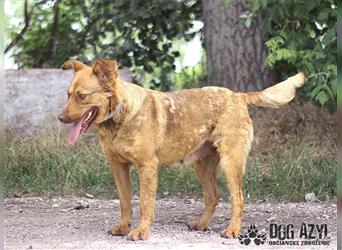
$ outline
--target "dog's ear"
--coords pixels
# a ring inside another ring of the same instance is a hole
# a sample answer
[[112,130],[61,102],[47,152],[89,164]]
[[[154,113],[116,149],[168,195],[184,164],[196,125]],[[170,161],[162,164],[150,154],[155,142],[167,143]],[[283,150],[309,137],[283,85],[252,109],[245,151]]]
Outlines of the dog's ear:
[[94,74],[97,78],[100,84],[109,84],[115,81],[118,75],[118,66],[116,61],[114,60],[97,60],[92,67],[93,72]]
[[73,69],[74,72],[76,72],[84,68],[85,67],[87,66],[81,62],[77,60],[69,60],[67,61],[63,64],[61,68],[64,70]]

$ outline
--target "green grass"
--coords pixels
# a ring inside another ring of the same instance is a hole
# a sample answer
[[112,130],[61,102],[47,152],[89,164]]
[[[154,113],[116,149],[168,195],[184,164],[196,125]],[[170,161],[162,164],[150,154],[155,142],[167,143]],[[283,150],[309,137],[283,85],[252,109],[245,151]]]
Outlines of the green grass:
[[303,201],[304,195],[310,192],[314,192],[320,200],[332,200],[336,199],[336,178],[337,162],[333,151],[327,152],[321,146],[297,140],[292,140],[290,150],[280,150],[271,155],[251,158],[248,165],[249,170],[246,175],[244,186],[245,188],[245,193],[254,199],[269,199],[293,201]]
[[[71,148],[65,143],[66,138],[55,131],[50,131],[49,133],[37,135],[27,140],[22,140],[14,138],[7,138],[5,153],[5,191],[8,196],[18,193],[32,195],[82,195],[89,193],[99,197],[116,197],[115,185],[104,155],[95,141],[96,136],[92,134],[83,137],[75,148]],[[244,182],[244,192],[248,200],[271,200],[302,201],[305,194],[311,192],[315,192],[320,200],[336,200],[336,169],[337,163],[332,145],[321,146],[317,143],[297,139],[293,139],[287,145],[279,147],[277,151],[271,154],[261,155],[254,154],[248,160]],[[191,166],[180,166],[178,167],[163,167],[159,173],[159,183],[158,192],[159,196],[173,195],[184,196],[201,196],[201,189]],[[227,200],[227,190],[224,176],[221,172],[218,176],[218,183],[223,198]],[[131,172],[134,194],[138,195],[138,175],[133,166]]]

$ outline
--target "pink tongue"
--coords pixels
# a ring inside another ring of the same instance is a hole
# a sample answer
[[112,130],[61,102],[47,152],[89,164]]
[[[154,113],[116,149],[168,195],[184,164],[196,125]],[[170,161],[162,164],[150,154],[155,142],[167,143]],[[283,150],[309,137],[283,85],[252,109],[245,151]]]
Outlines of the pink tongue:
[[78,138],[81,132],[82,124],[85,118],[88,113],[87,111],[86,114],[82,116],[82,118],[78,121],[74,123],[74,126],[71,131],[69,135],[68,142],[70,145],[74,145]]

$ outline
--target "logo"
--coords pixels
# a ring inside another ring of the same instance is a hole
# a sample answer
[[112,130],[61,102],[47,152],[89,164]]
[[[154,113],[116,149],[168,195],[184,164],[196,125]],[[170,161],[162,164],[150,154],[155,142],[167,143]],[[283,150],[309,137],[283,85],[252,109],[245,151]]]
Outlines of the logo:
[[273,223],[269,225],[269,234],[259,232],[253,222],[248,229],[246,234],[239,234],[237,237],[241,245],[248,245],[253,244],[258,246],[266,243],[266,241],[268,245],[284,245],[288,246],[309,245],[330,245],[330,238],[328,234],[328,224],[311,224],[303,223],[298,227],[296,227],[292,224],[277,224]]
[[288,225],[280,224],[270,224],[269,229],[269,239],[268,244],[271,245],[306,245],[304,246],[312,245],[310,246],[319,245],[330,245],[330,238],[328,235],[328,224],[312,224],[302,223],[298,229],[292,224],[286,224]]
[[247,234],[241,235],[240,233],[237,237],[239,241],[242,245],[248,245],[253,241],[255,245],[260,245],[265,243],[267,238],[267,234],[258,234],[258,231],[253,222],[248,229]]

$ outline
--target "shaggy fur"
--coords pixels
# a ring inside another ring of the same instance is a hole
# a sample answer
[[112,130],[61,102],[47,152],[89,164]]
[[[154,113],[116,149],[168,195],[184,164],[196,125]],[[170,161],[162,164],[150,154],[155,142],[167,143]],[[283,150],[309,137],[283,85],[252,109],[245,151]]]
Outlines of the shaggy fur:
[[[76,60],[69,60],[61,67],[65,69],[71,69],[75,70],[75,76],[68,91],[69,98],[59,117],[64,122],[72,122],[78,120],[89,108],[96,106],[99,110],[98,114],[94,123],[98,131],[101,146],[108,159],[115,181],[120,200],[121,215],[119,223],[109,231],[114,235],[128,235],[129,240],[148,239],[150,232],[150,226],[154,216],[154,207],[156,196],[158,167],[188,160],[194,161],[194,166],[197,177],[203,188],[205,208],[201,218],[188,224],[192,230],[204,230],[208,227],[219,199],[219,193],[216,184],[217,169],[221,168],[226,177],[232,209],[230,225],[222,232],[222,237],[234,237],[239,235],[244,205],[242,186],[245,162],[249,152],[253,138],[253,130],[252,121],[249,115],[249,107],[254,106],[276,107],[287,103],[293,99],[296,87],[303,86],[305,79],[304,73],[300,73],[284,81],[261,92],[243,93],[235,93],[226,88],[216,87],[208,87],[164,93],[144,88],[119,80],[116,61],[98,60],[91,68]],[[140,221],[135,229],[130,230],[130,225],[132,213],[131,198],[131,184],[129,170],[130,165],[134,165],[138,170],[140,182]],[[114,110],[120,100],[124,101],[122,107],[116,116],[111,119],[104,121],[110,112]],[[78,96],[83,95],[82,101]]]

